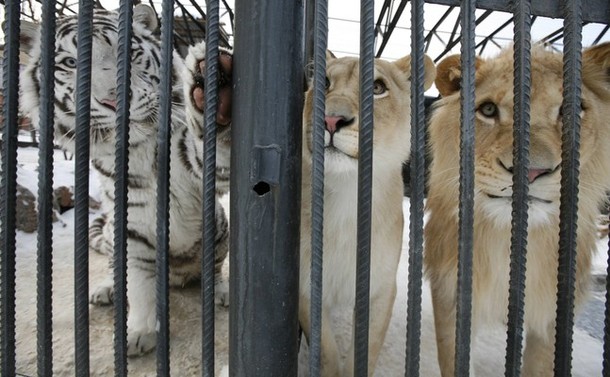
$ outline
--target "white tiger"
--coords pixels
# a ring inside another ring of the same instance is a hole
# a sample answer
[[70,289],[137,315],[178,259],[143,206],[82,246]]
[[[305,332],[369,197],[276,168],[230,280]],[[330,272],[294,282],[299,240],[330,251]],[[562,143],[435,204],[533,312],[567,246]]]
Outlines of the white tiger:
[[[153,9],[144,5],[134,7],[130,91],[128,202],[127,246],[128,262],[127,292],[129,305],[128,321],[128,356],[142,355],[156,346],[156,272],[155,268],[156,246],[157,146],[157,129],[159,121],[160,42],[152,32],[158,25]],[[202,241],[202,142],[198,137],[202,135],[199,123],[203,121],[200,63],[204,57],[205,47],[202,43],[191,47],[188,67],[175,51],[173,58],[173,77],[170,167],[171,176],[169,222],[170,243],[169,247],[170,285],[181,286],[200,278]],[[114,233],[115,139],[117,100],[118,12],[95,10],[93,20],[90,155],[92,166],[99,174],[102,190],[102,216],[92,222],[90,229],[90,248],[112,256]],[[55,67],[55,140],[64,149],[74,153],[77,38],[77,15],[57,19]],[[220,270],[228,251],[228,223],[218,197],[228,190],[229,137],[229,120],[218,125],[216,225],[216,302],[228,305],[228,284],[221,279]],[[22,40],[29,48],[30,60],[21,75],[20,100],[21,110],[31,118],[35,126],[39,124],[40,52],[39,27],[22,29]],[[113,285],[112,274],[92,292],[89,302],[100,305],[112,303]],[[230,95],[221,96],[223,109],[230,105]],[[227,120],[226,111],[219,111],[219,119]],[[230,51],[225,51],[224,60],[230,59]],[[183,93],[187,93],[186,102]]]

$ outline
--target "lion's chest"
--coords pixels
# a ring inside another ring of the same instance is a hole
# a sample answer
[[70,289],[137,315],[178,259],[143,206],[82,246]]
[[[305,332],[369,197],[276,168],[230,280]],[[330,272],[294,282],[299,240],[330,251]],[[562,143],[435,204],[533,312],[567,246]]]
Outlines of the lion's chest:
[[[351,187],[342,186],[341,190],[326,190],[325,197],[324,220],[323,290],[324,300],[326,304],[353,307],[356,288],[356,273],[358,249],[358,204],[356,183]],[[375,295],[380,288],[386,283],[386,276],[395,276],[395,270],[400,249],[400,244],[394,244],[394,238],[387,236],[385,229],[390,228],[383,223],[389,218],[393,218],[390,214],[386,214],[380,206],[373,205],[371,219],[372,223],[370,253],[370,285],[371,295]]]

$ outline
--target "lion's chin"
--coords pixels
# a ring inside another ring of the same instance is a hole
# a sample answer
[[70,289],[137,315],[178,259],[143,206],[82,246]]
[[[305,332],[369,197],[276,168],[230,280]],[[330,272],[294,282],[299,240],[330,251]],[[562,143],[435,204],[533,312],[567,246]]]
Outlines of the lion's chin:
[[[528,203],[528,228],[548,225],[556,222],[559,215],[559,203],[552,201],[535,198],[531,198]],[[481,207],[484,214],[495,222],[499,226],[503,227],[511,225],[512,217],[512,201],[510,197],[488,197],[482,200]]]
[[341,173],[358,172],[358,158],[345,153],[337,148],[332,146],[325,148],[325,154],[324,158],[325,162],[325,171],[335,173]]

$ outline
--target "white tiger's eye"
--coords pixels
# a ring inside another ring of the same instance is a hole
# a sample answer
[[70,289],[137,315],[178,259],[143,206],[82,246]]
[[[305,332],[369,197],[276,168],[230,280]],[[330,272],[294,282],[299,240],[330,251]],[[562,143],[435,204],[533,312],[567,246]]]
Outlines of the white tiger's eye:
[[387,91],[387,87],[383,81],[381,80],[375,80],[373,90],[374,95],[380,95],[386,92]]
[[488,101],[489,102],[485,102],[478,107],[477,111],[479,112],[484,116],[488,118],[494,118],[498,116],[498,109],[496,104],[492,102]]
[[69,68],[76,68],[77,64],[77,62],[75,58],[71,57],[67,57],[63,59],[60,64],[61,64]]

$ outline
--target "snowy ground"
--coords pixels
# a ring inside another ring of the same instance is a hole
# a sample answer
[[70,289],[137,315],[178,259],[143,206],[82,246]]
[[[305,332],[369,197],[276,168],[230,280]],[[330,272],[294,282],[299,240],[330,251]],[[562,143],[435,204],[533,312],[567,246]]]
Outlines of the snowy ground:
[[[53,285],[54,367],[56,376],[74,376],[73,279],[74,270],[73,261],[73,210],[60,215],[61,221],[54,225],[53,253],[54,273]],[[29,376],[36,375],[36,234],[17,233],[17,372]],[[198,285],[181,289],[172,290],[170,294],[171,342],[171,371],[174,376],[200,376],[200,308],[201,300]],[[601,376],[604,292],[596,289],[584,313],[578,319],[574,335],[573,376]],[[403,376],[405,346],[408,228],[407,223],[398,279],[398,293],[388,334],[375,376]],[[91,376],[113,376],[112,324],[113,316],[111,307],[90,307]],[[481,333],[474,346],[473,355],[475,369],[478,376],[498,376],[503,374],[505,332],[500,329],[491,329]],[[438,376],[431,305],[428,287],[424,286],[422,319],[421,376]],[[228,308],[216,308],[216,374],[228,363]],[[19,149],[20,168],[19,182],[36,193],[36,163],[37,153],[35,149]],[[129,360],[130,376],[155,376],[155,353],[143,357]],[[102,280],[107,271],[106,258],[93,252],[90,256],[90,289]],[[73,185],[73,165],[57,153],[55,185]],[[605,274],[606,239],[600,242],[600,256],[596,263],[596,273]],[[306,376],[306,349],[300,354],[301,375]],[[342,344],[345,348],[351,330],[344,324]],[[404,203],[406,217],[408,221],[408,198]],[[97,185],[93,179],[90,186],[94,191]]]

